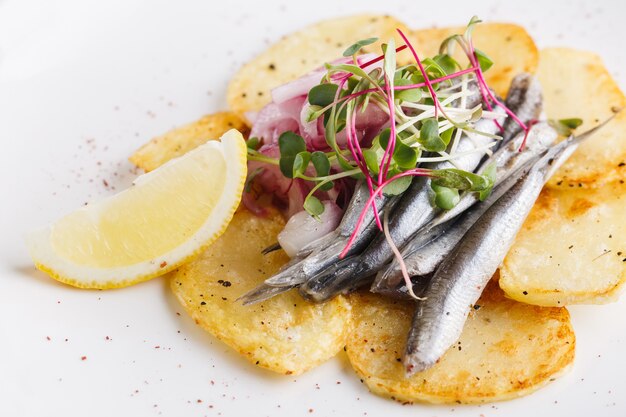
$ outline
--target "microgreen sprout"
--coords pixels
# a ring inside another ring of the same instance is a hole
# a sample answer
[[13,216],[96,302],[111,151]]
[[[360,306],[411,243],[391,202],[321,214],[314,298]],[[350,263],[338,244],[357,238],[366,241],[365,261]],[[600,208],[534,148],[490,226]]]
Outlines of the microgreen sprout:
[[568,118],[570,119],[548,120],[549,125],[553,127],[559,135],[566,137],[570,136],[576,128],[578,128],[583,123],[582,119],[578,118]]
[[[337,181],[343,178],[361,179],[367,184],[370,196],[340,257],[346,255],[363,225],[368,210],[373,210],[374,218],[381,231],[385,226],[378,216],[376,200],[381,194],[394,195],[403,193],[411,184],[413,176],[429,177],[436,205],[445,210],[453,208],[460,199],[460,192],[475,192],[481,201],[488,197],[495,183],[495,167],[487,167],[479,175],[456,168],[440,169],[425,169],[420,163],[448,161],[457,167],[456,160],[471,153],[488,153],[501,137],[478,130],[475,125],[478,120],[491,119],[501,129],[498,119],[501,114],[493,111],[496,106],[502,108],[528,135],[531,125],[527,126],[497,99],[486,83],[484,75],[495,63],[486,54],[473,46],[472,31],[480,21],[474,16],[470,21],[464,34],[454,35],[444,40],[436,56],[421,58],[407,36],[398,28],[397,32],[404,45],[397,47],[393,38],[382,44],[382,54],[366,61],[357,55],[363,47],[377,42],[377,37],[358,41],[347,48],[343,55],[353,61],[325,65],[326,72],[319,84],[310,89],[307,98],[307,110],[303,117],[307,123],[319,123],[323,128],[327,149],[307,147],[307,139],[296,132],[286,131],[278,139],[280,158],[271,158],[262,154],[259,147],[264,141],[253,138],[248,141],[249,159],[278,165],[284,176],[295,181],[308,181],[314,183],[304,201],[304,210],[318,218],[325,208],[320,199],[325,197],[323,193],[332,191]],[[491,144],[478,146],[470,151],[457,151],[459,143],[464,138],[463,133],[482,135],[492,139]],[[359,126],[372,114],[386,116],[377,132],[366,134]],[[471,108],[467,107],[470,83],[477,84],[483,102]],[[405,50],[410,52],[414,63],[401,65],[396,55]],[[459,46],[467,58],[465,65],[452,57],[454,46]],[[575,119],[558,122],[571,130],[577,126]]]

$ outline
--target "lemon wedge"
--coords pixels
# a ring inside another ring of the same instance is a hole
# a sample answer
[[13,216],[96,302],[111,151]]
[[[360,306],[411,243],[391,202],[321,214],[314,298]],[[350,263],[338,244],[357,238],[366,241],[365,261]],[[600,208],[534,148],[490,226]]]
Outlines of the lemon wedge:
[[99,202],[87,205],[44,228],[27,235],[26,242],[36,267],[59,281],[78,287],[106,289],[122,287],[144,281],[174,269],[201,252],[222,234],[231,220],[240,200],[246,176],[246,144],[241,134],[234,129],[223,134],[221,141],[210,141],[182,156],[168,162],[152,172],[139,176],[130,188]]

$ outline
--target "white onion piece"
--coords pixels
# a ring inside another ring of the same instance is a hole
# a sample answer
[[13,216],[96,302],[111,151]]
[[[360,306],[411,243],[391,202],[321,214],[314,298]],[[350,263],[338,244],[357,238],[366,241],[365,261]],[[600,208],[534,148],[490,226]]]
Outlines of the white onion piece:
[[303,247],[336,229],[341,220],[343,212],[334,202],[328,201],[323,201],[325,209],[320,216],[320,221],[314,218],[306,212],[302,211],[295,214],[290,218],[284,228],[278,235],[278,241],[284,251],[291,257],[295,256]]

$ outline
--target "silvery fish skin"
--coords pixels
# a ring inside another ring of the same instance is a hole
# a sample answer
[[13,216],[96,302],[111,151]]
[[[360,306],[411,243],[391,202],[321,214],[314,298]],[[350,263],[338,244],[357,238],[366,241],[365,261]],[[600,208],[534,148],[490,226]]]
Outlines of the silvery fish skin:
[[[313,252],[329,246],[333,243],[340,237],[349,237],[355,228],[362,211],[366,203],[370,196],[369,190],[365,182],[361,181],[357,185],[340,223],[337,229],[323,237],[312,242],[308,245],[304,247],[298,252],[297,256],[303,258],[309,255]],[[377,200],[377,205],[384,205],[385,195]],[[373,212],[372,216],[365,219],[365,223],[369,223],[373,218]]]
[[[505,105],[516,114],[518,118],[526,124],[538,118],[542,110],[543,95],[540,83],[535,77],[528,73],[522,73],[513,78],[506,98]],[[505,120],[503,125],[502,140],[497,148],[500,148],[521,132],[521,127],[510,117]],[[468,80],[467,89],[470,93],[466,98],[465,108],[473,108],[483,100],[476,79]],[[334,232],[316,240],[302,249],[296,256],[306,257],[316,248],[328,246],[335,238]],[[347,236],[353,231],[360,212],[352,217],[347,211],[343,219],[352,218],[352,222],[346,223],[342,230],[338,230],[339,234],[346,236],[343,232],[347,231]],[[459,206],[458,213],[470,206],[469,201]],[[451,105],[458,107],[461,103],[461,99],[457,99]],[[280,248],[273,246],[269,248],[267,252]],[[369,197],[369,193],[365,192],[364,198]],[[460,90],[459,86],[454,91]],[[356,195],[359,190],[354,190]],[[361,187],[366,191],[367,187]]]
[[[483,99],[478,83],[475,78],[471,78],[473,79],[467,81],[467,90],[469,93],[469,95],[465,97],[465,108],[471,109],[475,107],[481,103]],[[460,107],[462,100],[461,98],[455,100],[450,104],[454,107]],[[460,81],[453,90],[455,92],[462,91],[462,84]]]
[[[496,184],[500,183],[530,160],[534,158],[547,150],[550,146],[554,144],[558,136],[557,132],[546,122],[540,122],[532,127],[529,132],[524,150],[520,152],[520,148],[523,142],[525,133],[521,131],[514,140],[510,141],[504,146],[499,149],[484,163],[478,171],[479,174],[483,174],[490,165],[495,164],[496,168]],[[464,193],[458,204],[453,208],[442,213],[435,218],[430,227],[449,221],[463,212],[478,201],[478,197],[476,193]]]
[[[297,257],[303,259],[303,264],[269,278],[265,284],[276,286],[299,284],[309,277],[331,265],[339,260],[336,254],[340,253],[347,243],[349,237],[355,229],[361,211],[369,196],[369,192],[365,184],[361,183],[356,189],[352,199],[337,230],[326,235],[304,247],[297,253]],[[467,90],[471,93],[466,98],[465,108],[473,108],[483,100],[476,79],[468,80]],[[361,243],[371,240],[375,234],[372,226],[373,214],[364,221],[364,230],[353,245],[362,251]],[[462,160],[468,160],[472,171],[479,162],[480,158],[475,162],[476,155],[470,155],[457,161],[457,166],[463,167]],[[481,122],[487,127],[478,129],[494,134],[496,133],[494,121],[484,120]],[[463,140],[459,146],[459,152],[471,149],[471,144],[463,143],[469,141]],[[473,138],[479,146],[485,143],[485,138],[475,134]],[[376,206],[384,206],[386,197],[382,196],[382,200],[377,198]],[[461,99],[457,99],[452,105],[458,107],[461,103]],[[497,112],[504,116],[503,109],[497,108]],[[441,163],[445,167],[452,167],[450,163]],[[358,253],[358,250],[351,250],[350,254]],[[340,245],[344,245],[338,253],[337,250]],[[456,90],[460,90],[460,85]]]
[[[557,132],[546,123],[542,122],[533,126],[528,136],[527,145],[522,153],[518,151],[524,138],[524,132],[519,133],[517,138],[498,150],[485,164],[496,164],[496,185],[508,183],[508,188],[498,187],[493,191],[500,190],[500,194],[515,184],[509,181],[515,172],[519,176],[513,180],[519,180],[520,170],[531,161],[547,150],[557,139]],[[422,240],[422,233],[418,232],[416,236],[412,238],[402,250],[402,255],[410,275],[424,275],[433,272],[440,262],[461,238],[457,236],[468,224],[468,220],[461,220],[465,226],[458,225],[450,226],[456,231],[448,230],[441,238],[441,242],[434,242],[425,249]],[[449,223],[460,214],[465,212],[479,201],[476,193],[465,193],[455,207],[438,215],[429,225],[424,228],[426,232],[434,227]],[[387,280],[391,280],[390,285],[394,286],[402,277],[399,263],[394,258],[390,265],[383,270],[377,277],[375,285],[379,288]],[[488,201],[495,201],[492,196],[487,201],[480,203],[484,212],[489,206]],[[482,173],[484,169],[478,171]]]
[[[244,305],[249,305],[264,301],[277,295],[283,292],[285,292],[293,288],[295,286],[276,287],[272,287],[263,283],[242,295],[238,297],[236,301],[240,301]],[[284,271],[297,264],[300,260],[296,258],[292,258],[285,264],[281,267],[280,271]]]
[[[332,239],[324,239],[325,246],[321,245],[315,248],[304,258],[266,280],[265,284],[272,286],[291,286],[300,284],[318,271],[326,268],[339,260],[339,255],[345,247],[369,196],[367,186],[361,185],[353,197],[344,217]],[[363,223],[365,227],[357,237],[349,253],[353,254],[363,250],[364,248],[375,235],[377,230],[372,209],[368,210]],[[387,207],[392,207],[398,199],[384,196],[376,201],[376,208],[380,212]],[[366,199],[364,193],[368,194]]]
[[[432,274],[440,264],[458,244],[465,234],[497,200],[518,182],[525,174],[538,157],[528,162],[495,188],[490,196],[483,202],[472,207],[456,219],[438,225],[431,229],[422,229],[402,252],[404,264],[410,277],[418,277]],[[379,272],[371,288],[371,292],[381,292],[396,288],[404,282],[404,278],[398,262],[395,258],[390,265]],[[425,239],[421,236],[430,234],[432,229],[436,231],[442,235],[425,245],[421,242]]]
[[423,294],[425,299],[419,301],[414,316],[403,359],[403,364],[408,375],[424,370],[432,366],[460,336],[471,307],[478,299],[487,284],[504,258],[549,176],[571,155],[578,145],[574,140],[566,140],[548,150],[521,180],[492,205],[476,223],[467,232],[459,244],[437,269]]
[[273,287],[265,284],[261,284],[248,292],[239,297],[236,301],[240,301],[244,305],[249,305],[261,302],[271,298],[282,293],[290,290],[296,286]]
[[[527,126],[530,121],[538,119],[543,109],[543,97],[542,88],[537,78],[528,73],[521,73],[513,78],[505,101],[505,105],[514,112],[519,119]],[[518,123],[510,117],[504,122],[503,129],[503,143],[506,143],[507,138],[512,138],[519,134],[522,130]]]
[[[347,258],[337,263],[333,262],[330,268],[326,270],[319,269],[320,273],[314,275],[301,285],[300,292],[303,297],[312,301],[321,302],[329,299],[342,292],[352,291],[370,282],[370,277],[386,264],[392,257],[393,253],[383,233],[379,233],[363,252],[356,256]],[[431,196],[430,180],[425,177],[415,177],[407,190],[402,194],[398,203],[391,213],[389,225],[389,232],[396,246],[401,247],[421,228],[434,218],[441,210],[432,205]],[[438,163],[426,164],[424,168],[437,169],[443,169],[456,167],[471,172],[478,166],[485,153],[475,152],[457,159],[454,165],[448,161]],[[464,152],[472,150],[490,143],[493,139],[477,134],[469,134],[459,141],[457,152]],[[477,130],[493,134],[497,133],[497,127],[493,120],[482,119],[476,125]],[[494,110],[502,115],[500,122],[504,119],[504,110],[498,107]]]

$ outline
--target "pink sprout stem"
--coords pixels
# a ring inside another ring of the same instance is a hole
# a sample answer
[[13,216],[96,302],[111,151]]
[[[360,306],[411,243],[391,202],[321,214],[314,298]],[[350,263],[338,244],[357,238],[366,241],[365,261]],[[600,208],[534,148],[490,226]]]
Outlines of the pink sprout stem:
[[[467,74],[477,72],[475,67],[470,68],[466,69],[436,79],[430,80],[431,84],[435,84],[455,78]],[[352,99],[369,93],[379,91],[375,88],[371,88],[354,93],[340,98],[333,102],[329,106],[335,105],[342,101],[347,101]],[[427,83],[421,83],[399,86],[394,86],[393,89],[395,91],[400,91],[407,90],[424,87]]]
[[413,299],[421,300],[422,298],[416,296],[413,290],[413,285],[410,277],[405,263],[401,253],[395,244],[389,231],[388,222],[388,213],[389,212],[385,211],[384,218],[384,232],[386,239],[394,254],[398,263],[409,294]]
[[[379,62],[384,59],[384,55],[379,55],[379,56],[359,66],[363,69],[375,63]],[[400,52],[408,47],[406,46],[408,45],[403,45],[395,49],[396,53]]]
[[[489,110],[492,110],[489,100],[490,99],[497,105],[501,107],[505,112],[509,116],[527,133],[523,143],[522,148],[525,144],[525,140],[528,134],[529,128],[511,110],[498,100],[488,87],[485,79],[477,59],[473,43],[470,38],[469,45],[469,50],[470,54],[468,57],[472,65],[478,69],[476,73],[483,98]],[[504,130],[497,120],[494,120],[500,130]]]
[[438,116],[438,110],[441,106],[437,99],[436,94],[421,61],[414,48],[405,35],[398,27],[397,31],[403,39],[405,43],[409,48],[414,57],[422,75],[424,79],[424,82],[430,94],[435,106],[434,114],[436,120]]
[[389,79],[388,74],[385,74],[385,87],[387,94],[387,104],[389,109],[390,129],[390,133],[389,140],[381,161],[377,184],[380,185],[387,176],[395,148],[396,135],[395,116],[394,91],[391,87],[391,82]]
[[371,194],[364,207],[355,226],[355,229],[351,235],[345,247],[340,254],[340,259],[343,259],[346,255],[356,239],[364,222],[365,216],[369,207],[373,205],[375,200],[383,191],[385,187],[395,180],[407,176],[431,176],[431,170],[420,168],[415,168],[400,173],[385,181]]
[[[352,113],[347,115],[346,120],[346,132],[347,142],[351,153],[360,170],[364,173],[370,195],[374,192],[373,184],[367,168],[367,164],[358,140],[356,129],[356,112],[359,110],[355,108]],[[374,211],[374,217],[378,227],[382,229],[382,226],[375,203],[374,201],[372,208]]]

